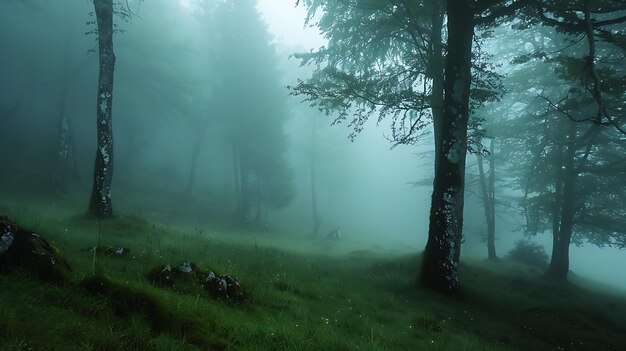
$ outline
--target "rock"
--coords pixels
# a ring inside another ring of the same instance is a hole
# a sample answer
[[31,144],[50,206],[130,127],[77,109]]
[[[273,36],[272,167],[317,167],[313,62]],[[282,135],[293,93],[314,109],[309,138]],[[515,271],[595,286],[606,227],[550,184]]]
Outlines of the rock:
[[212,270],[206,271],[201,271],[194,262],[183,262],[175,266],[167,265],[163,265],[156,267],[149,272],[147,276],[155,286],[166,287],[181,292],[192,292],[196,293],[199,289],[205,289],[213,298],[229,300],[237,302],[244,302],[246,296],[238,281],[228,275],[221,276]]
[[121,257],[126,256],[130,253],[130,249],[122,247],[116,247],[105,245],[99,245],[101,246],[92,247],[88,248],[82,251],[87,251],[92,253],[96,251],[97,255],[112,257]]
[[61,257],[57,249],[39,234],[22,229],[16,224],[4,216],[0,216],[0,270],[6,272],[12,271],[17,268],[23,269],[43,280],[50,282],[59,283],[67,281],[71,270],[70,266],[65,259]]
[[173,267],[169,265],[162,265],[151,270],[147,275],[151,282],[156,286],[173,288],[176,290],[182,291],[193,290],[194,285],[197,285],[200,274],[196,264],[189,262],[182,262],[182,263]]
[[228,275],[220,276],[210,270],[206,275],[203,285],[206,290],[215,298],[222,299],[232,300],[236,302],[243,302],[245,299],[245,295],[238,281]]

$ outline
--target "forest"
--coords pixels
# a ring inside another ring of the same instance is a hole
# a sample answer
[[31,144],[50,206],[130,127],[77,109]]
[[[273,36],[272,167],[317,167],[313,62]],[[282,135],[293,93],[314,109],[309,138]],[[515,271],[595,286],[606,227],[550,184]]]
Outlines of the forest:
[[626,350],[626,101],[626,1],[613,0],[0,0],[0,133],[0,350]]

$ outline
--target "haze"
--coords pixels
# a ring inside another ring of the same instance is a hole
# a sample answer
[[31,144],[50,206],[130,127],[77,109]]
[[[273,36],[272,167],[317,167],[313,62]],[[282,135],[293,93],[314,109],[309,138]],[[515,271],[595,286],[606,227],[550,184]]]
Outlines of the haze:
[[[348,138],[352,131],[346,122],[331,126],[336,114],[327,115],[309,106],[305,96],[291,96],[287,87],[309,77],[314,67],[300,67],[299,60],[289,56],[296,52],[308,52],[328,43],[315,28],[305,28],[306,9],[293,1],[259,0],[256,13],[250,15],[241,3],[242,12],[229,15],[250,22],[230,24],[211,16],[214,10],[207,3],[193,0],[146,0],[139,6],[135,1],[130,5],[135,12],[128,22],[116,18],[119,31],[114,36],[116,57],[113,120],[115,144],[115,170],[112,189],[115,212],[138,215],[171,226],[211,226],[217,221],[229,221],[237,208],[236,182],[248,181],[256,187],[239,219],[262,241],[300,251],[318,248],[312,239],[311,176],[315,177],[320,226],[315,238],[323,238],[339,228],[342,237],[337,252],[368,250],[389,253],[419,253],[426,243],[432,189],[434,146],[429,125],[417,142],[394,146],[391,137],[391,119],[369,120],[353,141]],[[17,208],[11,203],[39,198],[49,207],[70,206],[68,212],[80,213],[86,206],[91,187],[96,135],[96,93],[98,74],[98,50],[90,1],[27,1],[5,1],[0,5],[1,63],[0,110],[3,136],[0,140],[1,183],[4,209]],[[626,289],[625,251],[582,241],[571,249],[571,272]],[[504,257],[517,240],[527,237],[522,227],[527,223],[519,206],[519,192],[499,186],[502,197],[510,198],[509,207],[498,209],[496,245],[499,254]],[[468,194],[465,206],[463,257],[486,258],[486,226],[480,197]],[[52,179],[58,168],[60,118],[65,113],[71,122],[71,166],[63,171],[62,185]],[[243,181],[241,170],[233,169],[233,148],[249,147],[251,154],[235,156],[235,164],[247,156],[268,162]],[[529,238],[552,250],[549,230]],[[496,69],[504,75],[516,69],[499,53],[503,65]],[[467,172],[477,175],[475,156],[469,155]],[[245,114],[270,113],[274,115],[266,120]],[[508,36],[507,28],[498,30],[495,35]],[[492,48],[498,45],[486,38],[485,47]],[[260,16],[261,22],[254,23],[254,15]]]

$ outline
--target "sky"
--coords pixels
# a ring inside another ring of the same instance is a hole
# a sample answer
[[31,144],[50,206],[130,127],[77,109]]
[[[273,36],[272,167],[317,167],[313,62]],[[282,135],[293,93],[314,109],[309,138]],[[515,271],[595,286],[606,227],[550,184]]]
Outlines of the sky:
[[274,35],[275,39],[284,45],[290,47],[292,46],[297,47],[299,46],[305,49],[315,48],[324,44],[324,39],[315,28],[305,27],[304,20],[306,16],[306,12],[303,6],[295,6],[295,0],[259,0],[257,7],[263,18],[268,25],[269,31]]

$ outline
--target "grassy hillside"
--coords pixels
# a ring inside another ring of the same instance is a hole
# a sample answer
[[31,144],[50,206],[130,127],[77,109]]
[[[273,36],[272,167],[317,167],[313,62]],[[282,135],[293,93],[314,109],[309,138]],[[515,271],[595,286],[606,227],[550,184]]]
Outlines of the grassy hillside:
[[[0,208],[0,213],[45,236],[62,252],[73,268],[71,282],[59,285],[44,283],[23,271],[0,275],[0,350],[411,350],[626,350],[626,300],[617,293],[584,286],[584,282],[562,286],[545,282],[538,271],[509,262],[465,261],[461,268],[463,287],[459,297],[444,297],[415,287],[415,278],[419,268],[419,255],[394,256],[373,248],[349,249],[353,243],[313,241],[296,232],[284,238],[271,232],[258,233],[224,226],[213,227],[185,226],[168,228],[133,216],[123,216],[101,223],[75,215],[76,211],[62,205],[52,205],[34,201],[20,203],[5,201]],[[202,289],[191,285],[174,289],[156,287],[145,275],[152,269],[164,265],[177,265],[184,261],[194,262],[200,267],[236,277],[247,294],[247,302],[238,303],[214,299]],[[99,244],[130,248],[130,255],[118,257],[95,255],[86,249]]]

